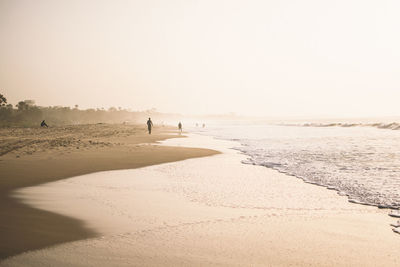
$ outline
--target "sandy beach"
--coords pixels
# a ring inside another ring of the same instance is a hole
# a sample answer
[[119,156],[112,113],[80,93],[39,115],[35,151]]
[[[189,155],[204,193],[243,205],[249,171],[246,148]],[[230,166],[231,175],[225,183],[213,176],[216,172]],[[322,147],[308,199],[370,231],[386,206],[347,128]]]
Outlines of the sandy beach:
[[[0,265],[5,266],[232,266],[398,266],[400,238],[388,225],[397,221],[387,215],[387,211],[368,206],[349,203],[346,198],[325,188],[305,183],[301,180],[264,167],[241,164],[245,156],[232,149],[237,143],[193,135],[188,138],[176,138],[163,141],[163,146],[156,147],[161,150],[173,147],[178,150],[193,147],[213,156],[159,164],[135,169],[100,172],[78,176],[54,182],[14,190],[12,195],[26,205],[46,213],[57,214],[63,218],[74,218],[84,227],[95,233],[87,239],[70,242],[24,253],[4,260]],[[215,155],[215,150],[223,153]]]
[[0,0],[0,128],[0,266],[94,266],[369,266],[400,267],[400,108],[399,49],[400,1],[315,1],[232,1],[96,0],[78,1],[58,0]]
[[94,124],[62,127],[40,128],[0,128],[1,139],[0,154],[0,215],[2,219],[0,223],[0,259],[30,250],[42,248],[60,243],[98,236],[97,232],[89,228],[78,218],[67,217],[58,213],[54,213],[24,204],[11,197],[13,191],[19,188],[36,185],[84,174],[108,170],[129,169],[190,158],[215,154],[215,151],[178,147],[155,146],[156,142],[173,137],[180,137],[173,129],[166,127],[155,128],[153,135],[147,135],[145,127],[136,125],[106,124]]

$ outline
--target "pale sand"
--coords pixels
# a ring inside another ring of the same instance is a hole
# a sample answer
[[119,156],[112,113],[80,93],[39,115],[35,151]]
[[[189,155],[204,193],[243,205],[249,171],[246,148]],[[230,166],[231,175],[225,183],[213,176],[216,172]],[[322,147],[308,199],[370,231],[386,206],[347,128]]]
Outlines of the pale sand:
[[197,157],[213,155],[216,151],[178,147],[155,146],[155,142],[173,137],[179,137],[176,128],[160,127],[155,127],[152,135],[148,135],[144,126],[138,125],[104,124],[92,124],[61,127],[41,128],[0,128],[0,255],[0,259],[26,251],[43,248],[51,245],[98,236],[98,233],[87,227],[78,219],[37,209],[19,202],[10,196],[15,189],[58,180],[79,175],[108,170],[129,169]]
[[228,148],[238,144],[200,136],[184,139],[172,139],[165,141],[167,145],[210,148],[220,150],[223,154],[129,170],[96,173],[72,178],[39,186],[18,190],[17,196],[26,202],[37,207],[81,219],[90,227],[102,233],[100,237],[58,245],[51,248],[29,252],[8,259],[1,263],[2,266],[180,266],[228,265],[263,266],[400,266],[399,254],[400,240],[399,235],[393,233],[389,224],[395,222],[385,210],[348,203],[346,198],[324,188],[304,183],[299,179],[263,167],[240,164],[245,157]]

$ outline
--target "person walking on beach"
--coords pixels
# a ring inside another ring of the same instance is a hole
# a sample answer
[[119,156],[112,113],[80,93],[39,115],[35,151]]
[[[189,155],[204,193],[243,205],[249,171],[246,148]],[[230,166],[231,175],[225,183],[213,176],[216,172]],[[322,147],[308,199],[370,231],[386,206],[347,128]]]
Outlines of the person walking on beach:
[[153,124],[151,120],[151,118],[149,118],[147,122],[147,125],[149,134],[151,134],[151,129],[152,131]]
[[178,128],[180,132],[181,134],[182,132],[182,123],[180,122],[179,121]]

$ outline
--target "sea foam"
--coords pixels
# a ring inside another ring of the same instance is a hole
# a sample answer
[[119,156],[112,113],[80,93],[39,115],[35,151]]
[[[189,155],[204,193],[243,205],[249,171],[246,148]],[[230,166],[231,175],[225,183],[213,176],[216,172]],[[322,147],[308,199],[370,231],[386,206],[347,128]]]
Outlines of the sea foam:
[[[400,209],[400,203],[400,135],[400,131],[383,131],[376,128],[398,129],[399,125],[395,124],[377,124],[373,127],[352,127],[357,125],[340,124],[318,125],[321,127],[281,126],[249,125],[217,127],[208,130],[208,134],[224,139],[236,140],[242,145],[236,148],[250,157],[242,163],[265,166],[302,179],[306,182],[323,186],[338,191],[340,195],[346,195],[352,203],[374,205],[383,208]],[[327,127],[329,126],[343,126],[341,127]]]

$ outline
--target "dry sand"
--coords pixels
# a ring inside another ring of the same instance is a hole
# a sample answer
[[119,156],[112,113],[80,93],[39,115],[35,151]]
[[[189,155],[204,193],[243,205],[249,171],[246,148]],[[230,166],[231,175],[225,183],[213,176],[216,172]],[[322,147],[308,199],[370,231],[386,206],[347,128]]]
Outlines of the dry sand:
[[69,177],[106,170],[129,169],[190,158],[211,155],[218,152],[212,150],[154,146],[155,142],[178,136],[171,128],[163,127],[154,131],[152,135],[148,135],[144,126],[124,125],[95,124],[63,127],[41,128],[0,128],[0,259],[26,251],[41,248],[59,243],[93,237],[98,235],[94,230],[87,227],[81,220],[35,208],[21,203],[10,196],[15,189],[58,180]]
[[168,163],[130,170],[94,173],[15,191],[15,197],[38,208],[81,219],[90,228],[100,232],[102,236],[63,244],[22,254],[5,260],[0,266],[119,266],[340,266],[399,266],[400,236],[393,233],[389,224],[395,222],[385,211],[372,207],[348,203],[346,198],[324,188],[304,183],[299,179],[263,167],[240,164],[244,156],[228,148],[238,144],[197,136],[184,139],[169,139],[164,143],[171,146],[186,146],[215,149],[224,152],[213,156]]

